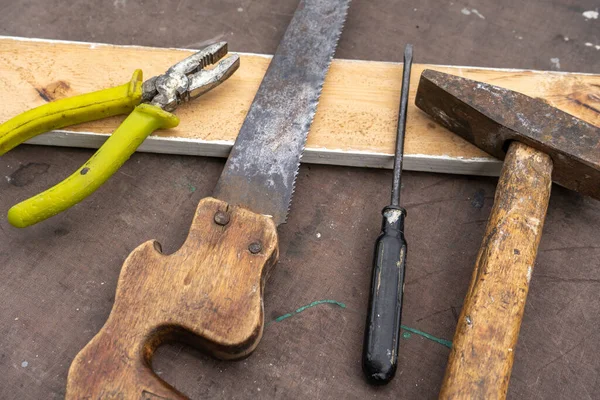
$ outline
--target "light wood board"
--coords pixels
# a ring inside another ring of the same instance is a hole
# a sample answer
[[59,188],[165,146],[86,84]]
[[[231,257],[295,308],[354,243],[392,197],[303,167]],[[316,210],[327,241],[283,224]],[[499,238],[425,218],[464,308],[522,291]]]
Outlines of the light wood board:
[[[0,37],[0,121],[5,121],[27,109],[41,105],[46,101],[102,89],[127,82],[135,68],[142,68],[146,78],[164,72],[166,68],[190,54],[193,50],[124,46],[6,37]],[[335,60],[331,66],[303,157],[303,162],[365,167],[392,168],[401,81],[402,64],[367,61]],[[413,105],[420,72],[429,68],[501,86],[547,100],[550,104],[600,127],[600,75],[538,71],[495,69],[414,64],[412,72],[405,152],[405,169],[412,170],[481,175],[498,175],[501,163],[433,122]],[[181,123],[178,128],[157,132],[147,139],[138,151],[220,157],[227,156],[270,61],[270,56],[241,53],[241,68],[223,85],[177,110]],[[116,117],[48,133],[32,139],[27,143],[60,146],[98,148],[124,117]]]

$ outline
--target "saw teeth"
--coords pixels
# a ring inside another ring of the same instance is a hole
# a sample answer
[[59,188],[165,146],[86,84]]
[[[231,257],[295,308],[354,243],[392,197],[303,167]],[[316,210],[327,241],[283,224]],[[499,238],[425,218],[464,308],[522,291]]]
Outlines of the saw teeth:
[[[273,215],[274,222],[278,225],[286,223],[295,189],[300,165],[310,128],[314,120],[325,80],[335,53],[347,14],[349,0],[326,1],[320,0],[301,0],[253,101],[231,151],[224,169],[213,193],[214,197],[233,204],[239,204],[257,213]],[[298,76],[299,82],[282,79],[283,75]],[[282,70],[270,70],[279,61]],[[290,117],[294,122],[290,126]]]
[[[334,58],[335,52],[344,27],[348,12],[349,7],[351,0],[348,0],[345,5],[344,14],[344,18],[340,28],[335,39],[334,52],[331,56],[327,64],[326,70],[325,77],[323,81],[320,85],[317,92],[318,94],[317,99],[321,97],[323,87],[332,62]],[[286,223],[287,221],[291,206],[293,197],[295,193],[296,182],[303,154],[306,147],[306,142],[308,135],[310,132],[310,128],[306,135],[303,141],[303,145],[300,154],[299,160],[294,174],[294,178],[292,182],[292,186],[291,193],[287,209],[282,222],[280,223]],[[317,104],[310,118],[309,117],[310,122],[309,127],[312,126],[318,105],[318,100],[317,100]]]

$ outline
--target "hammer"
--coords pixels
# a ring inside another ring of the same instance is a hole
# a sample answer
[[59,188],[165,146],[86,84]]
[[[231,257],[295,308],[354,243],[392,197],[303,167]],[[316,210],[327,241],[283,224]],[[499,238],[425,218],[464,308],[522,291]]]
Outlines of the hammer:
[[539,100],[499,87],[431,70],[425,70],[421,76],[416,97],[416,105],[443,126],[490,154],[504,161],[496,191],[494,202],[461,313],[458,322],[440,395],[440,399],[501,399],[506,397],[521,321],[550,195],[552,180],[560,185],[600,200],[600,129]]

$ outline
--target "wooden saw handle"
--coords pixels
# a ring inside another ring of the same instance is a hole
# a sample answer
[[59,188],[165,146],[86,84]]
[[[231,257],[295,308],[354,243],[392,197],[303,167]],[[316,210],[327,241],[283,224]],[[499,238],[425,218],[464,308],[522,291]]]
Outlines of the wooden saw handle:
[[166,341],[181,341],[203,350],[220,359],[238,359],[250,354],[258,344],[263,332],[263,287],[269,272],[278,259],[278,245],[276,228],[271,218],[248,211],[213,198],[205,198],[199,204],[186,241],[175,254],[163,255],[157,242],[153,241],[146,242],[133,251],[124,263],[118,283],[114,306],[106,323],[100,331],[75,358],[69,370],[66,399],[184,399],[187,398],[157,376],[151,369],[151,361],[156,348]]
[[478,256],[472,278],[458,322],[439,399],[504,399],[506,395],[527,294],[550,196],[552,161],[549,156],[521,143],[513,142],[509,147],[496,191],[494,204]]

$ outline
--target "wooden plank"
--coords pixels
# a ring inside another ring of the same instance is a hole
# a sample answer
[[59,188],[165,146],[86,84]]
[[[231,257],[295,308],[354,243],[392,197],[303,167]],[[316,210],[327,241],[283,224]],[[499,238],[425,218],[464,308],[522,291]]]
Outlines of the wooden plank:
[[[0,120],[4,121],[19,113],[53,99],[80,94],[126,82],[135,68],[143,68],[146,77],[161,73],[169,66],[183,58],[193,50],[124,46],[4,37],[0,37],[0,95],[3,100],[0,110]],[[335,60],[332,64],[308,140],[303,162],[391,169],[401,80],[401,64],[368,61]],[[412,170],[481,175],[497,175],[500,170],[500,162],[434,123],[413,105],[420,72],[429,68],[491,83],[545,99],[551,104],[600,127],[600,75],[539,71],[477,68],[415,64],[412,73],[411,96],[407,126],[405,169]],[[155,133],[140,147],[139,151],[163,153],[226,157],[233,143],[270,60],[270,56],[241,53],[241,67],[224,85],[176,111],[181,120],[179,128]],[[30,141],[35,144],[97,148],[122,121],[122,117],[115,117],[45,134]]]

